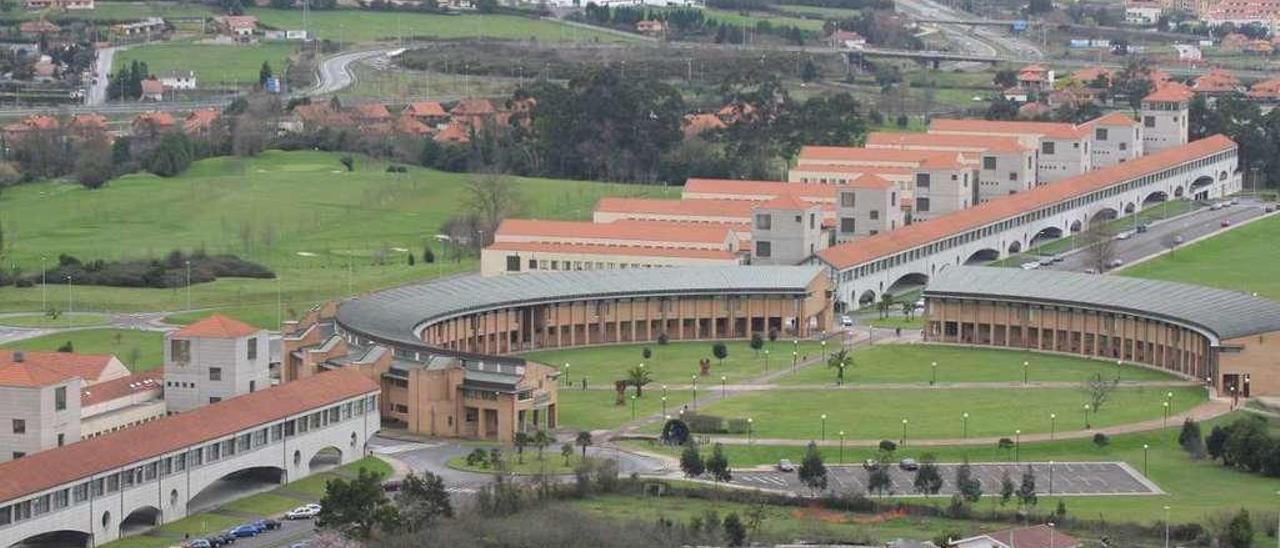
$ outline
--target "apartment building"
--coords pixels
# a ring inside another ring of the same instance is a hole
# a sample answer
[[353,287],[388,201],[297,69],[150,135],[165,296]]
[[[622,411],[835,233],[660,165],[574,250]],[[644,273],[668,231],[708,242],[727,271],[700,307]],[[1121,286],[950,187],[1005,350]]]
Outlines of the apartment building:
[[1113,112],[1086,123],[1091,128],[1092,134],[1091,161],[1095,169],[1123,163],[1143,155],[1144,145],[1142,125],[1128,115],[1120,112]]
[[927,150],[888,148],[867,148],[812,146],[802,148],[795,167],[790,170],[789,179],[803,179],[833,168],[847,170],[847,176],[831,184],[843,185],[869,174],[891,181],[899,173],[910,176],[899,187],[900,193],[911,201],[911,219],[923,219],[969,207],[977,201],[974,167],[967,164],[962,154],[954,150]]
[[1142,129],[1145,154],[1150,154],[1163,150],[1180,146],[1188,142],[1189,103],[1194,93],[1183,84],[1169,83],[1162,86],[1142,99],[1141,104]]
[[615,197],[604,197],[599,200],[594,210],[592,220],[596,223],[609,223],[621,220],[683,222],[687,223],[741,225],[750,223],[752,211],[756,205],[755,201],[720,199],[689,199],[681,200]]
[[1033,188],[1036,183],[1036,149],[1024,143],[1017,137],[964,135],[925,133],[873,132],[867,136],[866,149],[887,149],[960,152],[963,163],[974,168],[977,174],[977,204],[994,198]]
[[179,413],[266,388],[270,385],[269,360],[269,341],[267,331],[219,314],[215,314],[165,335],[164,350],[165,377],[164,396],[168,413]]
[[802,200],[794,195],[783,195],[763,203],[755,209],[752,227],[752,242],[751,265],[795,265],[827,246],[828,239],[823,237],[822,213],[819,206]]
[[900,202],[899,191],[896,185],[876,175],[864,175],[840,189],[838,206],[836,212],[836,226],[835,239],[837,243],[841,243],[894,230],[904,225],[907,220]]
[[831,184],[825,184],[795,181],[791,182],[689,178],[683,187],[682,198],[686,200],[720,199],[725,200],[743,200],[757,202],[767,201],[783,195],[791,195],[807,202],[835,206],[838,188]]
[[935,119],[930,124],[929,133],[939,134],[1016,137],[1037,150],[1036,161],[1036,182],[1042,184],[1084,173],[1092,169],[1090,128],[1066,123],[953,119]]

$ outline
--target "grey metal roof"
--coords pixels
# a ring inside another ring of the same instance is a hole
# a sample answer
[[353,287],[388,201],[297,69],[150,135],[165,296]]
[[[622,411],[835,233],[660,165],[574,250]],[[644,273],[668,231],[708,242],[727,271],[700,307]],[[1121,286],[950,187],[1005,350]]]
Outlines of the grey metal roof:
[[1001,298],[1049,304],[1073,304],[1158,318],[1200,329],[1210,336],[1220,340],[1280,330],[1280,303],[1246,293],[1189,284],[1109,275],[1095,275],[1059,271],[988,267],[955,267],[937,276],[926,285],[925,294],[935,296]]
[[718,266],[639,269],[619,269],[540,273],[490,277],[471,275],[444,279],[381,291],[344,302],[338,307],[337,320],[344,328],[387,341],[421,346],[421,340],[415,332],[418,327],[460,315],[518,305],[527,305],[584,299],[701,294],[804,294],[815,277],[822,275],[823,268],[815,266]]

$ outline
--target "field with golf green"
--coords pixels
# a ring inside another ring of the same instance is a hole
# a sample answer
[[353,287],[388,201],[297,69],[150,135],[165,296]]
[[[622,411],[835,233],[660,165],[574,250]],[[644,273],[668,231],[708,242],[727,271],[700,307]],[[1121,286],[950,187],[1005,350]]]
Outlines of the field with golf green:
[[[955,389],[922,389],[897,390],[774,390],[746,393],[700,407],[699,412],[728,419],[753,418],[756,437],[807,440],[821,437],[823,428],[822,415],[826,414],[825,435],[831,440],[843,429],[849,439],[901,439],[903,432],[902,420],[908,420],[907,438],[960,438],[966,433],[962,415],[968,412],[967,433],[969,437],[1014,437],[1016,429],[1025,434],[1055,431],[1080,430],[1084,425],[1083,406],[1091,400],[1082,389],[1055,388]],[[1093,427],[1103,427],[1161,418],[1168,391],[1174,395],[1170,402],[1171,415],[1186,410],[1206,401],[1203,388],[1116,388],[1099,412],[1090,412],[1088,418]]]
[[156,331],[148,331],[104,328],[67,331],[26,339],[3,345],[6,349],[36,351],[54,351],[70,341],[73,351],[82,354],[113,354],[134,373],[162,366],[163,362],[163,333]]
[[[627,378],[627,372],[642,363],[651,375],[652,383],[649,388],[662,385],[690,384],[692,375],[699,373],[699,361],[704,358],[712,360],[710,374],[698,380],[699,384],[718,384],[722,375],[730,384],[765,374],[766,370],[773,371],[792,365],[792,351],[797,352],[799,360],[822,355],[821,345],[814,341],[801,341],[798,345],[789,340],[771,343],[765,341],[764,349],[770,350],[769,354],[752,350],[746,341],[724,342],[729,355],[722,361],[716,359],[712,353],[713,341],[675,342],[665,345],[652,344],[616,345],[560,350],[541,351],[524,354],[524,358],[557,367],[577,383],[585,374],[592,385],[598,386]],[[649,358],[644,358],[643,351],[647,347],[652,353]]]
[[275,73],[279,75],[284,73],[287,59],[294,51],[294,45],[286,43],[233,44],[201,44],[186,42],[169,42],[135,46],[117,53],[113,58],[113,73],[135,60],[147,63],[150,73],[159,76],[170,70],[186,71],[190,70],[195,72],[198,84],[202,87],[217,84],[240,85],[257,83],[262,62],[268,62]]
[[1261,296],[1280,300],[1280,276],[1275,275],[1280,269],[1280,254],[1276,254],[1276,243],[1280,238],[1280,216],[1272,215],[1205,240],[1179,248],[1159,258],[1121,270],[1119,275],[1190,283],[1256,293]]
[[[936,383],[991,382],[1022,383],[1025,362],[1028,382],[1082,382],[1095,373],[1100,373],[1107,379],[1118,377],[1123,381],[1144,381],[1175,380],[1171,375],[1129,364],[1117,368],[1115,362],[1087,359],[1061,355],[1012,350],[999,350],[942,345],[911,344],[883,344],[861,347],[852,353],[854,365],[845,370],[845,384],[902,383],[926,384],[935,379],[933,363],[937,363]],[[816,364],[776,380],[777,384],[835,384],[837,370],[822,364]]]
[[[233,254],[268,266],[279,276],[277,280],[227,278],[191,287],[189,308],[185,289],[74,287],[72,310],[86,312],[168,310],[220,307],[252,312],[245,320],[275,328],[277,297],[287,317],[321,300],[474,269],[474,258],[451,262],[433,238],[445,220],[458,213],[470,176],[410,167],[405,174],[386,173],[387,163],[356,156],[354,173],[345,171],[337,153],[269,151],[255,158],[220,157],[197,162],[183,175],[168,179],[138,173],[111,181],[104,189],[90,190],[69,182],[42,182],[11,187],[0,196],[8,260],[27,272],[39,272],[42,255],[51,263],[63,253],[82,259],[158,258],[174,249]],[[564,219],[587,219],[596,201],[604,195],[676,197],[679,189],[654,186],[521,178],[512,178],[524,206],[518,216]],[[40,287],[0,287],[0,311],[37,311],[41,307]],[[66,303],[65,286],[49,286],[49,300]],[[437,259],[433,265],[422,262],[423,247],[429,242]],[[416,254],[415,266],[408,265],[408,254]]]
[[[557,22],[511,15],[472,14],[451,15],[342,9],[328,11],[314,10],[310,12],[310,30],[317,38],[345,43],[356,43],[401,38],[407,39],[439,39],[484,38],[512,40],[535,40],[541,42],[622,42],[638,40],[615,34],[565,25]],[[266,8],[248,8],[245,14],[259,17],[260,23],[264,26],[280,30],[302,29],[302,9],[282,10]]]

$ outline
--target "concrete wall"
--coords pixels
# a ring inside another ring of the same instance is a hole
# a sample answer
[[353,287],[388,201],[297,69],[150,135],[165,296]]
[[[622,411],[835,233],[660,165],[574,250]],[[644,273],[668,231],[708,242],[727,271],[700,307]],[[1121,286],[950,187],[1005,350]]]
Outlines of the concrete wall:
[[[905,223],[904,214],[899,202],[901,194],[896,187],[887,189],[852,187],[840,190],[841,197],[838,202],[836,224],[836,241],[842,242],[886,232],[902,227]],[[851,219],[854,226],[852,231],[847,231],[848,225],[845,219]]]
[[[605,254],[601,253],[577,252],[518,251],[489,249],[481,250],[481,276],[492,276],[533,272],[627,268],[639,268],[685,266],[732,266],[741,262],[737,256],[718,258],[686,257],[677,255],[673,250],[672,255],[649,255],[617,253]],[[520,261],[520,270],[515,272],[508,271],[508,260],[509,256],[518,256]]]
[[1126,126],[1095,126],[1091,137],[1092,145],[1092,163],[1094,169],[1118,164],[1142,156],[1144,148],[1143,132],[1141,124]]
[[[166,337],[164,352],[165,358],[165,399],[170,413],[184,412],[210,403],[210,398],[226,399],[270,387],[269,366],[269,339],[266,331],[262,330],[252,336],[235,338],[191,337]],[[190,341],[190,362],[181,362],[174,360],[173,343],[176,339]],[[213,380],[210,371],[215,368],[220,369],[220,380]],[[248,355],[251,341],[256,349],[256,356],[251,360]]]
[[1084,173],[1091,169],[1091,152],[1090,139],[1087,135],[1077,139],[1058,139],[1047,137],[1041,137],[1039,148],[1037,181],[1040,185]]
[[[980,162],[978,174],[978,189],[979,203],[998,197],[1030,189],[1036,186],[1037,169],[1035,151],[996,153],[984,153]],[[992,162],[994,162],[994,168],[986,168]]]
[[1150,154],[1162,150],[1188,143],[1188,128],[1189,112],[1187,103],[1143,102],[1141,112],[1141,122],[1143,126],[1144,149],[1146,154]]
[[[80,412],[80,395],[81,379],[75,378],[60,384],[42,387],[0,387],[0,462],[12,460],[14,451],[29,455],[39,451],[58,446],[58,435],[63,434],[63,443],[68,444],[78,441],[81,435]],[[55,393],[58,388],[65,390],[66,398],[65,410],[55,411]],[[25,420],[25,434],[14,434],[13,428],[13,419]]]
[[[926,170],[916,170],[912,185],[914,204],[911,215],[914,220],[926,220],[971,207],[973,203],[975,178],[973,171],[967,168],[960,169]],[[927,188],[922,184],[924,180],[921,176],[927,176],[928,183]],[[923,200],[927,200],[928,209],[923,208]]]
[[[752,225],[752,240],[751,263],[759,265],[795,265],[825,247],[822,235],[822,213],[816,206],[803,210],[777,209],[760,207],[755,210],[755,218]],[[761,255],[761,243],[767,244],[770,249],[768,256]],[[762,222],[762,216],[768,216],[769,222],[767,228]]]

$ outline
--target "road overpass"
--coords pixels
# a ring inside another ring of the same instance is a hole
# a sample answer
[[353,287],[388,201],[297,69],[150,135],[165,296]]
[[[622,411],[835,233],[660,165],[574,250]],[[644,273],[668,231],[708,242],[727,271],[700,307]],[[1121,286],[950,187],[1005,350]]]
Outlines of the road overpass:
[[893,231],[828,248],[811,257],[807,262],[827,266],[833,278],[838,306],[856,308],[877,302],[882,295],[925,284],[932,277],[953,266],[988,262],[1013,255],[1046,241],[1082,231],[1092,222],[1134,215],[1144,207],[1173,198],[1215,199],[1241,190],[1241,178],[1237,170],[1237,145],[1225,136],[1218,135],[1125,162],[1061,180]]
[[379,429],[379,386],[356,370],[337,370],[213,404],[184,413],[0,464],[0,547],[21,544],[56,546],[93,546],[117,539],[127,527],[159,525],[188,516],[190,502],[224,478],[254,472],[273,474],[282,483],[303,478],[318,470],[314,462],[349,463],[364,456],[369,438]]

